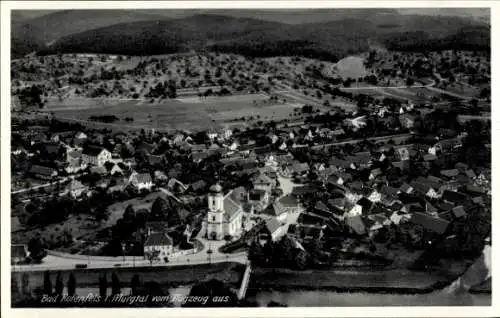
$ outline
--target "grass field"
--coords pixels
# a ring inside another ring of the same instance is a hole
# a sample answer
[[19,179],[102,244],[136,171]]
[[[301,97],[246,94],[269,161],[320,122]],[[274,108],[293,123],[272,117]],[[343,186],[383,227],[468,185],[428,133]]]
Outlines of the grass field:
[[[144,100],[110,99],[106,100],[90,99],[78,99],[64,100],[63,102],[55,101],[48,103],[43,111],[52,112],[57,118],[75,120],[84,123],[88,121],[90,116],[109,115],[118,114],[120,120],[110,124],[104,124],[99,126],[121,126],[125,128],[151,128],[168,130],[173,129],[205,129],[211,127],[218,127],[241,117],[260,116],[260,120],[269,119],[277,120],[287,118],[297,105],[289,103],[282,104],[265,102],[270,98],[263,94],[249,94],[220,97],[209,97],[201,99],[197,97],[189,97],[172,100],[163,100],[150,103]],[[134,118],[133,122],[129,123],[125,122],[126,117]]]
[[343,59],[338,62],[335,67],[338,74],[340,76],[343,78],[347,78],[349,77],[355,79],[360,78],[358,77],[363,77],[369,74],[368,70],[364,67],[364,61],[362,57],[352,56]]

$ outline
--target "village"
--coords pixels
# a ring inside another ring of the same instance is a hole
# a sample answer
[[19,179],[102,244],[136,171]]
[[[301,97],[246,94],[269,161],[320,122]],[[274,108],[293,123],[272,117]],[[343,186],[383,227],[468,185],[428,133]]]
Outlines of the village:
[[427,105],[400,104],[376,105],[367,103],[362,115],[340,111],[316,113],[311,105],[303,105],[304,121],[265,122],[261,127],[241,129],[222,128],[199,131],[160,132],[154,129],[131,132],[91,129],[50,119],[14,120],[12,127],[12,262],[16,264],[43,263],[48,250],[67,254],[142,258],[149,263],[175,264],[177,258],[201,252],[224,255],[246,251],[251,261],[262,266],[291,267],[301,269],[317,266],[412,266],[423,256],[445,257],[472,254],[487,235],[491,201],[489,155],[491,148],[487,123],[480,121],[462,121],[449,110],[429,109]]

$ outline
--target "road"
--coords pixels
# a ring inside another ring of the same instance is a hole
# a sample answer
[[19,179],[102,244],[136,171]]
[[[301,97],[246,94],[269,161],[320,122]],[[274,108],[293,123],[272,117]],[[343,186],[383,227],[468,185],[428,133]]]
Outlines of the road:
[[404,86],[373,86],[353,87],[343,87],[339,89],[349,91],[352,90],[373,89],[378,89],[383,88],[396,89],[415,88],[428,88],[432,87],[437,84],[436,83],[435,81],[430,82],[432,83],[420,85]]
[[26,192],[33,190],[36,190],[42,188],[48,187],[59,183],[63,183],[72,179],[74,179],[81,176],[86,174],[87,173],[82,173],[82,174],[65,177],[57,181],[30,187],[13,191],[11,191],[11,194],[18,194]]
[[[43,263],[30,265],[18,265],[12,266],[12,271],[16,272],[33,271],[58,270],[66,270],[75,269],[76,264],[86,264],[88,269],[117,268],[152,267],[165,267],[187,265],[194,265],[211,263],[234,262],[245,264],[247,263],[247,253],[242,253],[224,254],[219,251],[219,247],[226,243],[225,241],[211,241],[209,245],[206,240],[203,250],[196,253],[178,257],[169,261],[168,263],[161,261],[151,263],[140,256],[134,257],[127,256],[125,260],[121,257],[117,257],[116,260],[98,260],[95,258],[86,258],[80,255],[81,259],[71,258],[71,256],[65,257],[53,255],[48,255],[43,259]],[[207,252],[209,248],[213,251],[210,255]]]
[[375,137],[371,137],[364,139],[357,139],[338,142],[318,145],[311,146],[307,145],[299,145],[294,148],[302,148],[306,147],[314,149],[320,149],[324,147],[337,146],[339,146],[349,144],[354,144],[362,142],[366,140],[371,141],[387,141],[391,139],[402,141],[404,141],[409,139],[414,135],[410,134],[396,134],[398,135],[394,135]]

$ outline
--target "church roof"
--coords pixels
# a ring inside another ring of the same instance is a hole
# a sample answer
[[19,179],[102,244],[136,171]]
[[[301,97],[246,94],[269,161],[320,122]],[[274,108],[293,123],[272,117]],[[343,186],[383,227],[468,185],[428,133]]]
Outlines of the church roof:
[[242,206],[237,203],[230,197],[231,192],[225,196],[224,201],[224,215],[225,221],[229,222],[231,221],[239,215],[242,211]]

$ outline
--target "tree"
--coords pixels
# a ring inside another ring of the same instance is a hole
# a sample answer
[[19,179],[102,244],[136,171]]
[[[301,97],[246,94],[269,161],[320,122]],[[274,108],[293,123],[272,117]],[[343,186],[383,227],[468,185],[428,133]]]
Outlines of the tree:
[[32,238],[28,243],[28,250],[30,254],[30,258],[36,263],[41,263],[42,260],[47,254],[46,250],[45,250],[40,238]]
[[106,299],[108,284],[105,272],[104,274],[100,275],[99,278],[99,294],[101,298],[102,299]]
[[414,85],[415,82],[414,79],[413,79],[409,77],[409,78],[406,79],[406,86],[410,86]]
[[150,250],[152,251],[148,251],[144,252],[144,256],[149,260],[151,265],[152,265],[153,261],[157,260],[160,253],[160,251],[158,250]]
[[141,279],[139,275],[137,274],[136,274],[132,277],[131,282],[131,294],[133,295],[137,295],[139,286],[141,285]]
[[301,251],[297,252],[294,258],[295,262],[295,266],[300,270],[302,270],[306,268],[307,264],[307,254],[305,251],[299,250]]
[[[25,296],[31,296],[31,289],[29,277],[29,274],[25,273],[23,273],[22,278],[22,294]],[[12,276],[14,276],[13,274]]]
[[74,296],[76,293],[76,280],[74,274],[71,272],[68,279],[67,286],[68,295],[70,296]]
[[50,279],[50,273],[48,270],[44,272],[44,278],[43,291],[45,295],[52,295],[52,283]]
[[111,283],[112,295],[116,295],[120,294],[121,289],[120,286],[120,281],[118,276],[116,272],[113,272],[111,280]]
[[61,271],[60,273],[59,271],[56,277],[55,290],[55,294],[60,297],[61,295],[62,297],[64,287],[63,280],[61,275]]

